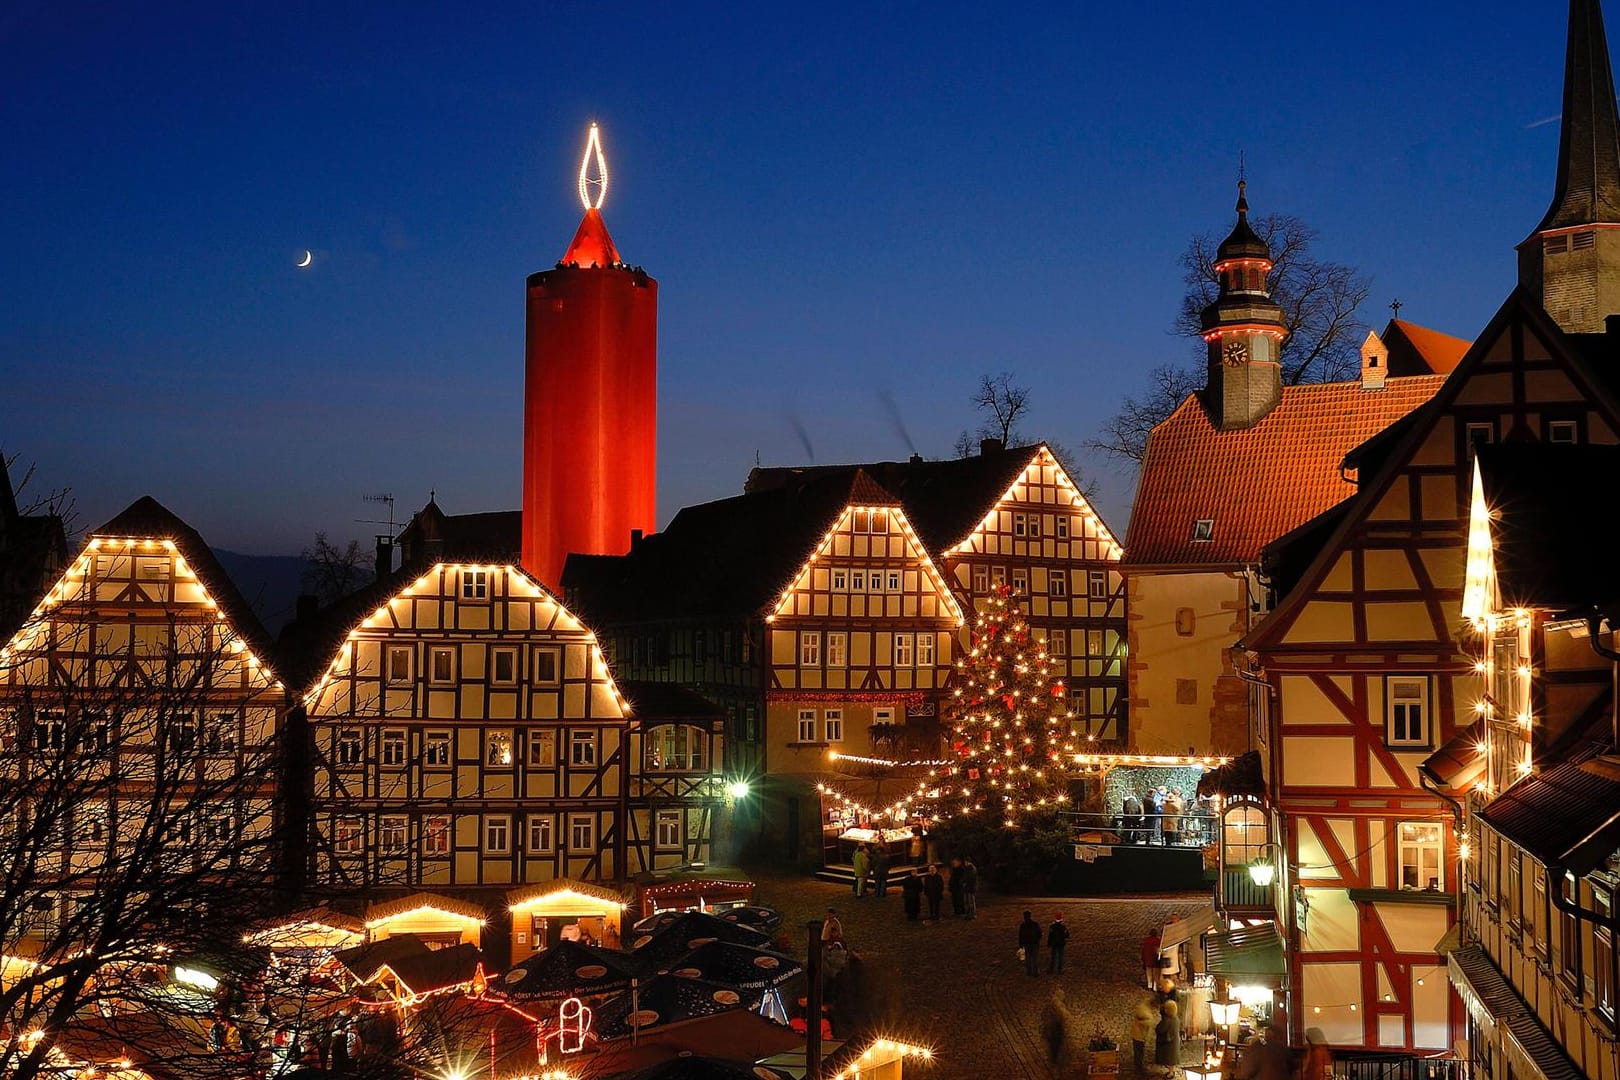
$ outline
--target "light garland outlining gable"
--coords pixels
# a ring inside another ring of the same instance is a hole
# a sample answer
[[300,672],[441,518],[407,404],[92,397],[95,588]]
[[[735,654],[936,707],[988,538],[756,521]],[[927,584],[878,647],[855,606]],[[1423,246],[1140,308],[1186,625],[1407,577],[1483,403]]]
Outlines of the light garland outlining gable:
[[1041,444],[1037,454],[1026,468],[995,503],[985,517],[967,537],[950,549],[951,554],[961,554],[973,552],[980,534],[996,529],[997,516],[1008,503],[1028,501],[1018,497],[1023,490],[1039,481],[1042,467],[1053,469],[1056,481],[1069,495],[1070,503],[1111,547],[1112,556],[1116,559],[1123,555],[1123,549],[1080,490],[1069,477],[1045,444]]

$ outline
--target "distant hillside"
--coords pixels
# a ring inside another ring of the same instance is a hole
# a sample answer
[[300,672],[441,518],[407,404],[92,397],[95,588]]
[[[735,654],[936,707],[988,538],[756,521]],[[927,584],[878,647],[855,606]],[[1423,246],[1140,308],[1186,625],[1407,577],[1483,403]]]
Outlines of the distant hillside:
[[277,635],[286,624],[292,621],[307,564],[301,556],[259,556],[237,553],[221,549],[213,549],[213,553],[270,634]]

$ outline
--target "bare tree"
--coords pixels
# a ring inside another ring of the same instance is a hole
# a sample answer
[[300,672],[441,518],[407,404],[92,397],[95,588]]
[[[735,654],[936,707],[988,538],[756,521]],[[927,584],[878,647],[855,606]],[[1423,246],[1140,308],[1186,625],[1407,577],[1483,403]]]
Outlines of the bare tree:
[[[1371,289],[1371,279],[1351,267],[1317,258],[1311,249],[1319,234],[1300,219],[1283,213],[1253,218],[1252,226],[1269,247],[1274,263],[1267,283],[1273,299],[1281,307],[1287,332],[1280,354],[1283,384],[1336,381],[1352,377],[1359,368],[1359,343],[1366,329],[1355,316]],[[1201,312],[1219,296],[1218,276],[1212,268],[1222,236],[1209,232],[1192,238],[1180,259],[1187,288],[1171,332],[1198,341],[1188,366],[1160,366],[1150,373],[1150,388],[1139,396],[1129,396],[1099,436],[1085,445],[1117,457],[1141,462],[1151,428],[1169,416],[1187,395],[1202,386],[1207,357],[1202,335]]]
[[994,376],[988,374],[981,376],[980,384],[972,402],[983,418],[980,430],[981,437],[998,439],[1003,446],[1010,446],[1023,437],[1017,426],[1030,404],[1030,389],[1015,382],[1012,373],[1004,371]]
[[325,532],[317,532],[313,545],[302,550],[302,557],[307,565],[303,578],[304,589],[318,597],[323,605],[332,603],[354,592],[373,577],[374,557],[364,550],[358,541],[351,540],[346,547],[340,547],[330,542]]
[[79,517],[75,498],[71,488],[41,489],[34,484],[38,464],[30,462],[18,477],[15,472],[22,454],[14,453],[4,458],[4,468],[0,473],[13,476],[13,495],[19,515],[23,517],[44,516],[56,517],[61,521],[65,535],[71,538],[78,529]]

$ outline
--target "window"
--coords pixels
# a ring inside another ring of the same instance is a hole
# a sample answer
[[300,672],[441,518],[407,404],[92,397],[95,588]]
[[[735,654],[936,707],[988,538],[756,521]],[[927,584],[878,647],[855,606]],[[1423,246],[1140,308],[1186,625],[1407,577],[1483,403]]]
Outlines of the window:
[[1241,866],[1249,864],[1261,856],[1268,840],[1268,830],[1265,814],[1259,807],[1244,804],[1231,807],[1222,818],[1223,842],[1223,863],[1227,866]]
[[891,570],[886,572],[886,591],[891,592],[899,592],[901,589],[901,572],[897,570]]
[[[217,712],[206,732],[206,749],[209,754],[219,756],[231,756],[236,752],[238,719],[234,712]],[[106,744],[106,724],[103,720],[99,725],[99,735],[96,730],[88,727],[84,735],[85,753],[93,752],[91,745],[93,741],[102,749]]]
[[379,845],[383,854],[403,854],[407,846],[407,818],[403,815],[385,815],[380,818],[379,827]]
[[869,513],[865,510],[855,510],[852,514],[852,531],[856,533],[865,533],[869,531]]
[[1402,822],[1397,825],[1400,879],[1399,886],[1402,890],[1412,890],[1436,892],[1444,888],[1443,858],[1443,826],[1437,822]]
[[1548,904],[1546,876],[1539,868],[1532,866],[1533,888],[1530,931],[1533,940],[1533,950],[1544,964],[1550,959],[1550,947],[1548,939]]
[[1615,1002],[1615,962],[1613,944],[1613,932],[1609,925],[1612,901],[1611,894],[1594,890],[1594,903],[1603,916],[1603,920],[1595,925],[1593,943],[1593,1003],[1596,1010],[1613,1027],[1616,1019]]
[[527,736],[528,764],[531,768],[552,768],[556,762],[556,731],[542,729],[530,729]]
[[895,634],[893,639],[894,653],[894,664],[898,667],[910,667],[914,664],[913,645],[914,638],[912,634]]
[[865,583],[866,577],[864,570],[850,570],[850,588],[852,592],[864,592],[866,587]]
[[888,515],[886,511],[880,510],[873,510],[870,515],[870,532],[877,534],[888,533]]
[[1025,537],[1027,534],[1027,516],[1023,513],[1015,513],[1013,516],[1013,533],[1015,537]]
[[1005,585],[1007,580],[1007,569],[1003,566],[995,566],[990,568],[990,577],[992,586],[998,588]]
[[334,851],[340,855],[359,855],[363,850],[363,829],[359,819],[350,817],[338,818],[334,825]]
[[684,725],[662,725],[649,729],[644,738],[644,765],[647,771],[667,772],[682,771],[702,771],[705,766],[707,733],[701,729]]
[[491,682],[497,685],[514,686],[518,677],[518,649],[507,647],[499,647],[491,650]]
[[821,632],[806,631],[799,634],[800,655],[800,665],[808,667],[819,666],[821,662]]
[[1508,866],[1507,873],[1506,906],[1510,924],[1516,931],[1521,924],[1522,914],[1522,891],[1521,867],[1522,857],[1516,849],[1507,853]]
[[841,667],[847,665],[847,632],[828,632],[826,639],[827,666],[832,667]]
[[1042,532],[1041,523],[1041,515],[1037,514],[1030,514],[1028,521],[1028,536],[1031,538],[1039,538]]
[[1054,534],[1057,539],[1068,539],[1070,534],[1070,518],[1065,515],[1059,515],[1055,518],[1054,525]]
[[836,568],[831,571],[831,589],[838,592],[847,591],[848,587],[848,573],[846,568]]
[[595,836],[596,832],[594,816],[577,813],[569,817],[569,848],[574,851],[591,851],[595,849],[596,843]]
[[1054,657],[1065,657],[1068,653],[1068,631],[1059,627],[1048,632],[1047,647],[1049,654]]
[[570,732],[569,749],[569,763],[574,766],[594,766],[597,761],[597,746],[598,734],[593,730],[575,730]]
[[1180,636],[1191,636],[1195,633],[1196,619],[1194,609],[1189,607],[1177,608],[1175,615],[1175,633]]
[[[536,684],[544,686],[557,685],[560,680],[560,650],[553,648],[539,648],[534,651],[534,680]],[[648,649],[648,661],[652,662],[652,648]]]
[[412,666],[413,648],[409,646],[388,646],[386,650],[386,680],[391,685],[409,684],[412,680]]
[[460,597],[462,601],[484,601],[488,599],[488,571],[481,569],[464,569],[460,575]]
[[986,595],[989,590],[989,577],[988,568],[984,566],[974,566],[971,573],[972,591],[976,595]]
[[531,854],[550,854],[554,847],[554,825],[553,816],[549,814],[530,814],[527,818],[527,851]]
[[430,732],[426,736],[424,742],[423,765],[428,768],[448,768],[451,763],[451,735],[447,732]]
[[[189,755],[195,751],[197,742],[197,728],[195,717],[188,713],[173,715],[168,721],[166,733],[166,742],[170,753],[177,755]],[[52,721],[51,749],[58,750],[62,749],[64,731],[59,721]]]
[[919,633],[916,638],[916,659],[918,667],[932,667],[935,662],[935,639],[933,633]]
[[1011,584],[1013,591],[1021,596],[1027,596],[1029,592],[1029,577],[1028,570],[1019,568],[1012,571]]
[[1191,541],[1195,543],[1212,542],[1214,519],[1196,519],[1192,526]]
[[337,763],[342,766],[355,766],[360,764],[362,759],[362,734],[359,729],[345,728],[338,731],[336,738],[336,751]]
[[[1576,916],[1562,909],[1558,909],[1558,916],[1560,935],[1561,967],[1560,975],[1571,991],[1578,995],[1581,988],[1582,967],[1580,925]],[[1571,904],[1575,903],[1578,884],[1573,875],[1567,873],[1560,884],[1565,900]]]
[[429,649],[429,674],[431,684],[442,685],[453,683],[455,678],[455,649],[451,647],[440,647],[436,646]]
[[797,741],[803,743],[809,743],[817,741],[817,717],[814,709],[800,709],[798,713],[797,728]]
[[1547,441],[1551,443],[1561,443],[1572,444],[1578,442],[1578,429],[1577,422],[1572,420],[1554,420],[1547,423]]
[[233,820],[229,811],[205,811],[201,820],[202,841],[216,851],[222,846],[231,843],[233,830]]
[[1106,571],[1089,571],[1088,576],[1088,588],[1090,598],[1096,600],[1108,599],[1108,576]]
[[1067,596],[1067,588],[1066,571],[1049,571],[1047,577],[1048,593],[1051,598],[1063,598]]
[[668,850],[682,848],[681,812],[677,810],[660,810],[655,812],[655,846],[659,849]]
[[387,729],[382,733],[381,748],[381,762],[383,766],[392,767],[400,767],[405,764],[406,756],[406,732],[402,729]]
[[843,735],[843,709],[829,709],[824,712],[824,730],[826,742],[841,742]]
[[450,849],[449,836],[449,818],[441,815],[436,815],[423,818],[423,854],[432,857],[441,857],[447,855]]
[[510,815],[490,815],[484,818],[484,853],[494,855],[504,855],[510,853]]
[[1496,441],[1495,434],[1495,424],[1491,422],[1474,422],[1465,425],[1465,439],[1471,455],[1473,450],[1480,446],[1492,444]]
[[1429,746],[1429,681],[1427,677],[1389,677],[1386,681],[1386,707],[1387,713],[1386,742],[1391,746]]
[[511,733],[507,731],[494,731],[486,733],[485,765],[498,767],[509,766],[513,763],[512,740]]
[[872,711],[872,725],[884,724],[888,724],[892,725],[895,721],[895,709],[892,707],[875,707]]
[[79,826],[76,839],[79,843],[86,844],[101,845],[105,843],[108,833],[108,806],[104,803],[87,803],[76,812],[75,818]]

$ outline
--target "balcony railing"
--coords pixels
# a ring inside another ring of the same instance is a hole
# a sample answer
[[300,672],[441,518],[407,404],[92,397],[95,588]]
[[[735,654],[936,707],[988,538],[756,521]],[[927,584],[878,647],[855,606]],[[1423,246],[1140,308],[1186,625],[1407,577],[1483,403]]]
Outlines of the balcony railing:
[[1273,885],[1259,885],[1255,883],[1247,865],[1234,867],[1230,866],[1223,869],[1221,895],[1223,908],[1271,908],[1273,903]]
[[1344,1080],[1488,1080],[1488,1071],[1476,1070],[1474,1061],[1447,1057],[1422,1057],[1415,1054],[1380,1051],[1346,1049],[1333,1051],[1333,1075]]

